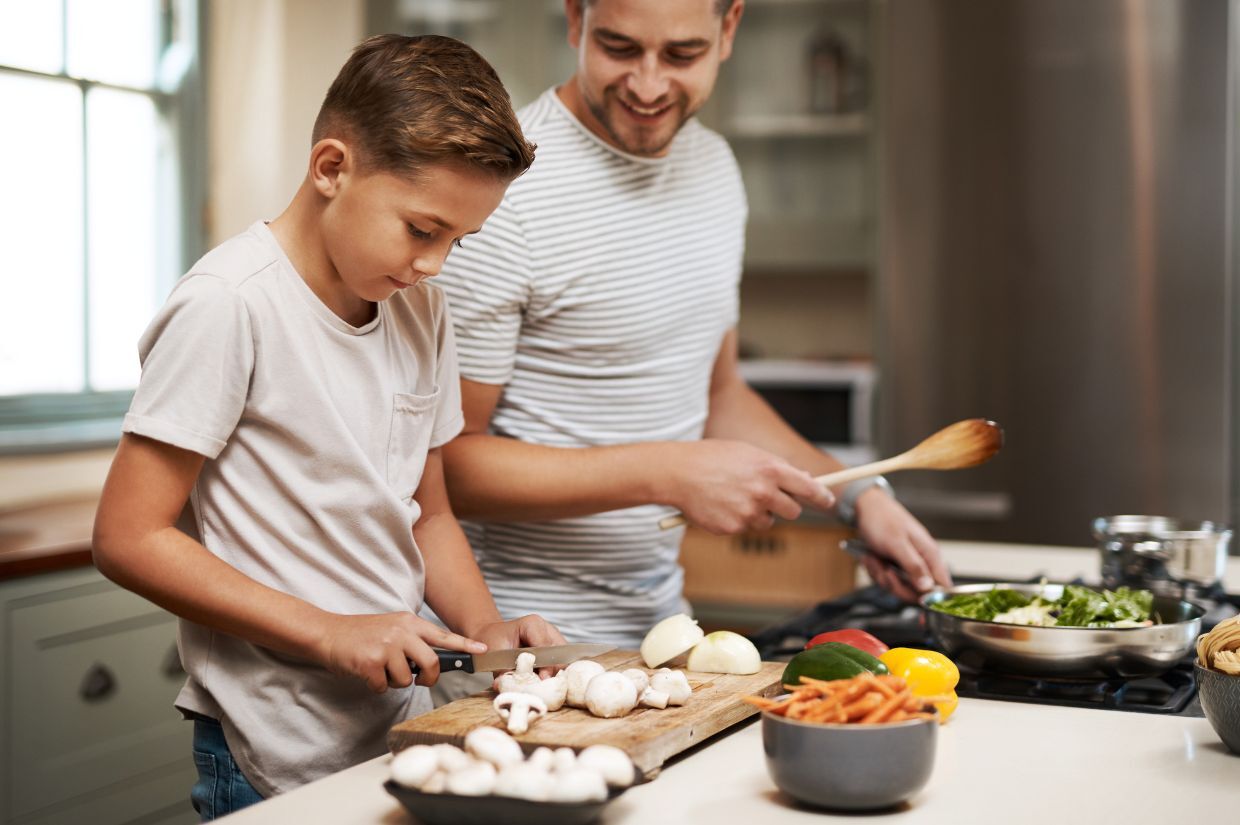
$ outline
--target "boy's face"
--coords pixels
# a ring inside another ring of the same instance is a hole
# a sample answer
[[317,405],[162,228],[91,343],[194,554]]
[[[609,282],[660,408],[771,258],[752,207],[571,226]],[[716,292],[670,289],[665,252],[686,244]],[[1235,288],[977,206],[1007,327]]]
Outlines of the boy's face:
[[589,128],[610,144],[631,154],[654,157],[664,155],[679,129],[710,97],[722,61],[728,59],[744,2],[737,0],[723,16],[716,13],[716,0],[597,0],[583,5],[582,0],[568,0],[569,42],[578,52],[578,68],[563,91],[566,104]]
[[338,182],[338,190],[323,214],[322,229],[325,250],[345,287],[356,297],[375,302],[384,300],[396,292],[438,274],[452,247],[467,235],[477,232],[501,201],[509,183],[490,174],[461,165],[451,164],[426,167],[414,181],[386,172],[347,174]]

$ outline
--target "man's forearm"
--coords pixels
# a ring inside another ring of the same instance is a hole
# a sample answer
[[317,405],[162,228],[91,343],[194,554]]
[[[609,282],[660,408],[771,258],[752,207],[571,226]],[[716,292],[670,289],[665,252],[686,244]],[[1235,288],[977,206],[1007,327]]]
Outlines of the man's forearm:
[[513,439],[484,434],[462,435],[444,448],[446,481],[454,510],[459,517],[522,522],[569,518],[651,503],[664,503],[666,473],[662,468],[673,459],[677,446],[675,441],[587,448],[561,448],[530,444]]
[[761,396],[744,383],[736,382],[712,392],[710,410],[705,429],[705,437],[741,440],[780,456],[792,464],[816,476],[842,469],[845,465],[817,448],[798,433],[779,416]]

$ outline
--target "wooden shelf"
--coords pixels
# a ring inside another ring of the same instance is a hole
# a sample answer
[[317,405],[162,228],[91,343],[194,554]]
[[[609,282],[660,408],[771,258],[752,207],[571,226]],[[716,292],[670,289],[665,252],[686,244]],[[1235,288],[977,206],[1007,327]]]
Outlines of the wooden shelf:
[[726,136],[731,139],[746,140],[786,138],[800,139],[813,138],[851,138],[868,136],[871,126],[869,115],[863,112],[837,114],[809,114],[753,115],[735,117],[726,128]]
[[871,269],[873,261],[873,231],[868,221],[858,219],[849,221],[824,218],[804,218],[784,220],[751,217],[747,233],[745,264],[747,270],[774,272],[785,271],[829,270],[853,271]]

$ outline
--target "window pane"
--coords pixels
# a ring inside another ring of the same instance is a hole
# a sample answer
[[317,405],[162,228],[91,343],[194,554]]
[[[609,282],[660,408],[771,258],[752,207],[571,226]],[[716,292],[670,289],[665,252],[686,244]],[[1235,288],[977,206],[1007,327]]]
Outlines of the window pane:
[[38,2],[32,3],[27,0],[0,0],[0,60],[1,64],[50,73],[60,73],[63,67],[62,32],[63,25],[62,6],[61,2]]
[[137,341],[157,308],[156,264],[161,233],[157,208],[160,163],[164,148],[155,104],[146,95],[96,88],[87,97],[88,152],[89,302],[90,324],[90,384],[95,391],[136,387],[139,371]]
[[83,390],[82,157],[81,97],[77,84],[0,73],[0,108],[9,123],[29,124],[31,128],[0,128],[0,157],[10,159],[5,168],[7,197],[0,198],[0,280],[4,294],[0,304],[0,394],[77,391]]
[[70,75],[116,84],[145,88],[153,87],[159,48],[159,0],[68,0],[67,70]]

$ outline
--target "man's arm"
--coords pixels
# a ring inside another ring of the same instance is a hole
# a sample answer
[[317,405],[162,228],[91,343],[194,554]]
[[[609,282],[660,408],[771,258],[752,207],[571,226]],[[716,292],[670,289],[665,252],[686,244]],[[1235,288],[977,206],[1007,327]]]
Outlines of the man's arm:
[[773,454],[741,441],[712,439],[695,442],[649,442],[615,446],[568,449],[535,445],[486,432],[503,387],[462,380],[462,398],[466,422],[463,433],[443,448],[448,489],[458,515],[500,521],[529,521],[567,518],[652,503],[669,505],[683,511],[695,524],[718,534],[771,525],[774,515],[795,519],[802,510],[797,498],[828,508],[833,499],[804,471]]
[[[706,426],[707,438],[743,439],[819,476],[845,467],[838,460],[818,449],[795,431],[746,383],[740,373],[736,329],[725,337],[712,372],[710,410]],[[924,527],[905,508],[879,488],[871,488],[860,495],[856,502],[857,528],[862,538],[880,554],[894,561],[921,591],[929,590],[936,583],[950,586],[951,578],[937,544]],[[872,578],[885,588],[908,600],[916,596],[892,572],[868,557],[864,563]],[[843,487],[835,489],[836,496],[842,495]]]

